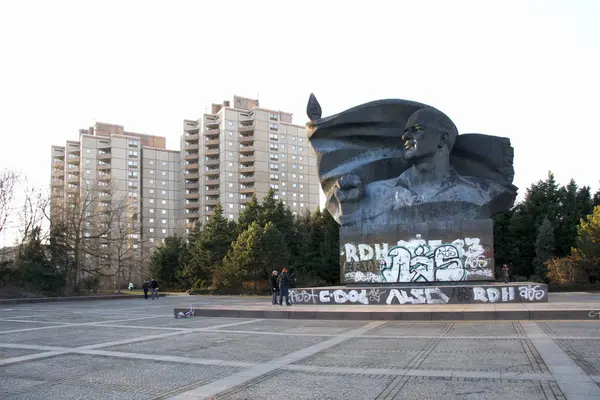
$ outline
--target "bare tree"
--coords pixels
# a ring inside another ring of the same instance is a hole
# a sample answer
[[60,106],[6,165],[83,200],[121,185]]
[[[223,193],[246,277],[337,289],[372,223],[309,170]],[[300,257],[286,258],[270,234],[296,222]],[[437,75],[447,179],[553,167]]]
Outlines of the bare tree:
[[13,208],[13,201],[17,185],[21,180],[21,174],[15,171],[8,169],[6,169],[0,172],[0,233],[5,229],[7,221],[12,214]]
[[20,222],[19,227],[20,236],[22,241],[26,239],[35,228],[39,227],[42,234],[40,238],[44,241],[47,237],[47,230],[42,229],[42,227],[46,221],[46,216],[48,213],[48,208],[50,203],[50,199],[48,195],[45,191],[35,187],[28,187],[25,191],[25,197],[24,202],[18,214]]

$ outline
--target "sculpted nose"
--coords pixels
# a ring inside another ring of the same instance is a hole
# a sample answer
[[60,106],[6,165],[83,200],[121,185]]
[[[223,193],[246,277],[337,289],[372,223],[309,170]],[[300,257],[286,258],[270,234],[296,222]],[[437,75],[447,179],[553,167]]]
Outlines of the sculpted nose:
[[405,131],[402,137],[403,141],[411,140],[414,137],[411,131]]

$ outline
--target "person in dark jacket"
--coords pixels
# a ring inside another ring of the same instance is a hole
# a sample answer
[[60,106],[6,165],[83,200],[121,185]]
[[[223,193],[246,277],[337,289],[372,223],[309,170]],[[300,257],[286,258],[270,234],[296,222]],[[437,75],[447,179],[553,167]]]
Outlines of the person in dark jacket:
[[148,299],[148,295],[149,285],[150,285],[147,279],[145,279],[143,284],[142,286],[144,294],[144,298],[147,299]]
[[152,279],[150,283],[151,295],[151,299],[154,300],[155,295],[157,299],[159,298],[158,293],[158,284],[156,280],[154,279]]
[[280,294],[279,305],[282,305],[283,299],[285,295],[285,297],[287,306],[291,306],[291,303],[289,301],[289,289],[290,283],[287,268],[283,268],[281,274],[279,278],[279,282]]
[[273,271],[271,276],[270,279],[270,286],[272,294],[272,303],[273,305],[277,305],[277,296],[279,292],[277,275],[278,277],[278,273],[275,269],[275,271]]

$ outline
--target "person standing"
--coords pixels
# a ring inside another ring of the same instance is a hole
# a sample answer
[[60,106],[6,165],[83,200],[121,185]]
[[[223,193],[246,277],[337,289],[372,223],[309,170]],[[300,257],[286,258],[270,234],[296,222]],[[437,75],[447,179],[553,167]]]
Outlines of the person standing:
[[273,305],[277,305],[277,296],[279,292],[278,287],[278,281],[277,276],[278,278],[278,273],[275,269],[275,271],[273,271],[271,276],[270,279],[270,286],[272,294],[272,303]]
[[148,295],[149,285],[150,285],[147,279],[145,279],[143,284],[142,286],[144,294],[144,298],[147,299],[148,299]]
[[150,283],[151,295],[151,299],[154,300],[155,294],[157,299],[158,299],[158,284],[156,280],[154,279],[152,279]]
[[287,270],[287,268],[283,268],[279,279],[280,297],[279,301],[279,305],[282,305],[283,299],[285,297],[287,306],[291,306],[291,303],[289,301],[289,284],[290,286],[289,278]]
[[504,283],[508,283],[509,281],[509,268],[507,264],[504,264],[502,268],[504,280]]

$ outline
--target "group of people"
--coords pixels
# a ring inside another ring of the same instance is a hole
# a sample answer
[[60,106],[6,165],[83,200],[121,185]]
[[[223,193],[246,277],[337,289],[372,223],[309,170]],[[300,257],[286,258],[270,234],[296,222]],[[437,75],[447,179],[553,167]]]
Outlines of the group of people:
[[144,298],[148,300],[148,292],[150,289],[151,293],[151,299],[154,300],[154,298],[158,299],[159,298],[158,289],[159,289],[157,281],[155,279],[151,279],[150,283],[146,278],[142,286],[144,294]]
[[[280,274],[276,270],[272,272],[270,279],[270,286],[272,294],[272,305],[282,305],[284,296],[285,297],[286,305],[291,306],[289,299],[289,295],[290,279],[287,268],[283,268]],[[278,293],[279,295],[279,301],[278,298]]]

